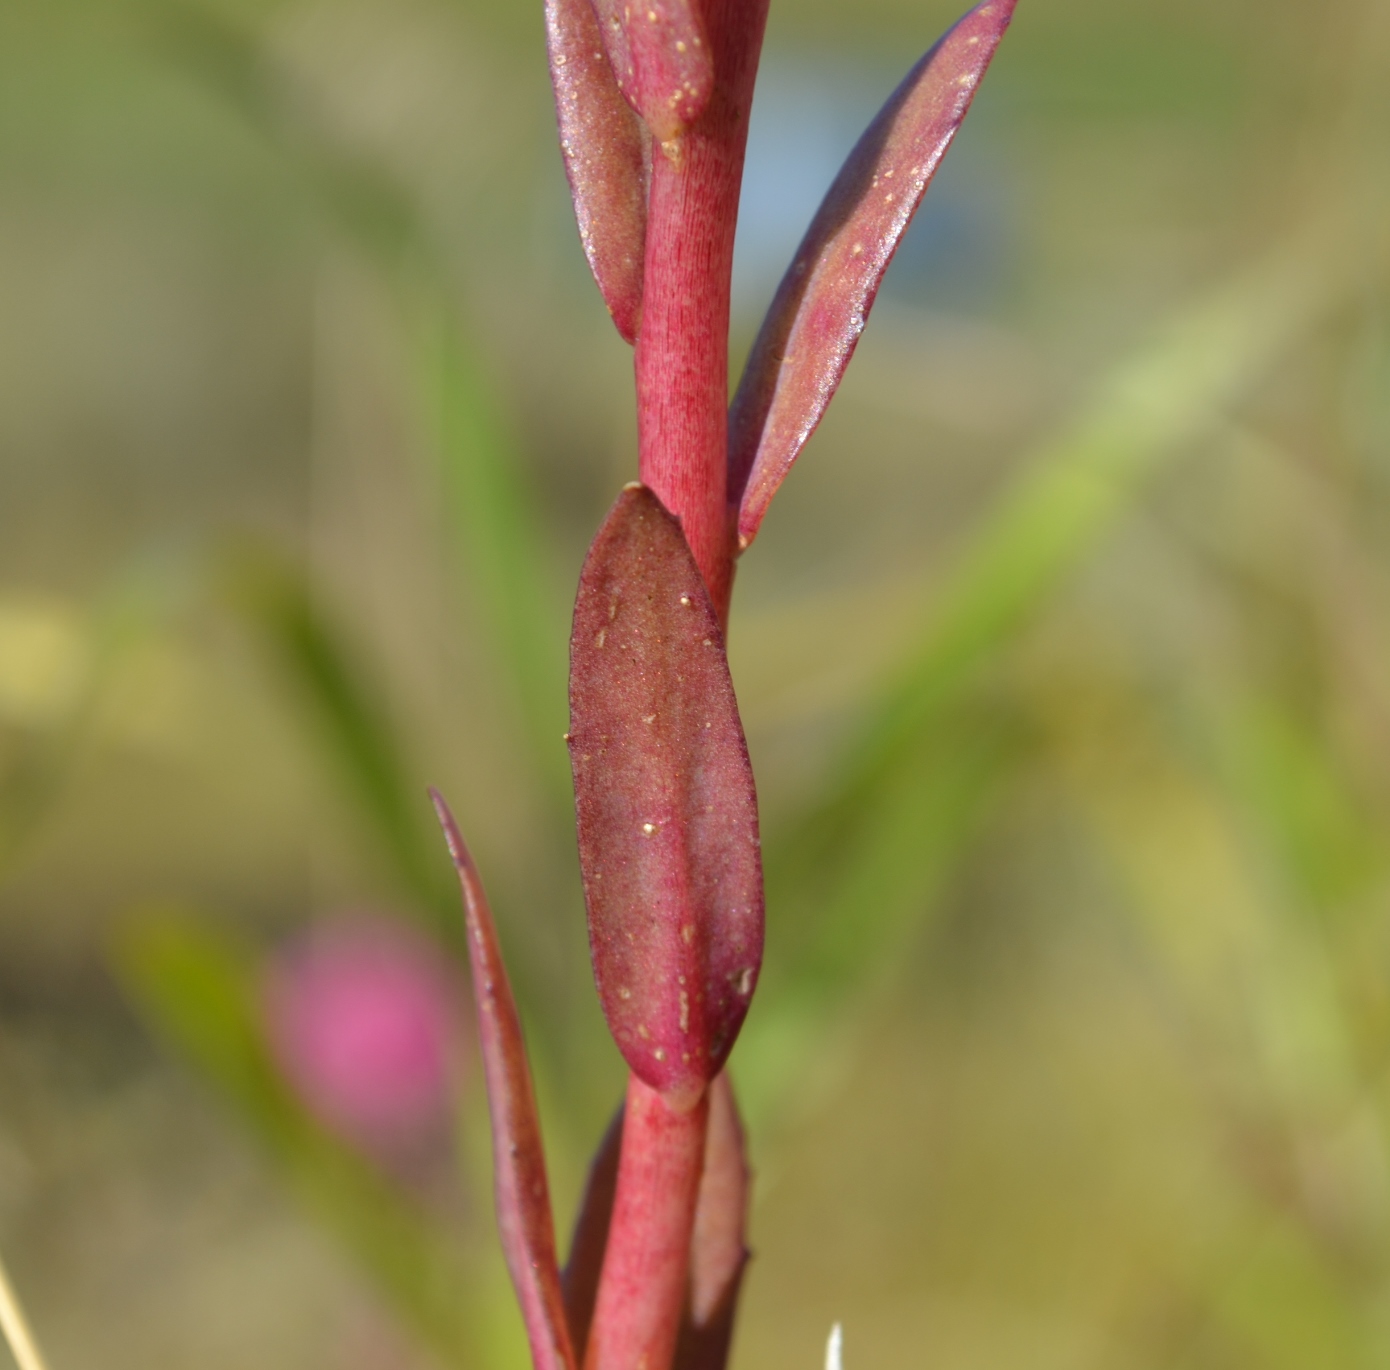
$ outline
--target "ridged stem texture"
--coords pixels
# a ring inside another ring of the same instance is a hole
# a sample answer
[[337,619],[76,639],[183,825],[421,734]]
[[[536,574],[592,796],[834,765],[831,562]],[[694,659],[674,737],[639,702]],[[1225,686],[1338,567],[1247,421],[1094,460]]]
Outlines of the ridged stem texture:
[[710,0],[704,15],[714,57],[715,87],[707,108],[688,129],[653,152],[647,230],[642,313],[635,354],[640,478],[679,520],[721,620],[726,622],[732,578],[733,538],[727,502],[728,338],[731,272],[737,210],[753,85],[766,15],[766,0]]
[[708,1114],[707,1094],[692,1109],[673,1109],[661,1095],[633,1075],[629,1079],[621,1153],[606,1254],[584,1364],[585,1370],[666,1370],[672,1363],[687,1299],[689,1257],[702,1171]]

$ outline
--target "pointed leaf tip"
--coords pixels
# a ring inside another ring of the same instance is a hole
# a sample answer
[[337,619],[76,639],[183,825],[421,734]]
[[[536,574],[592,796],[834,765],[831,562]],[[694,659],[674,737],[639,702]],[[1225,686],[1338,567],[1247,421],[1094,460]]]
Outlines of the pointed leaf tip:
[[854,351],[886,269],[957,129],[1012,17],[1016,0],[986,0],[961,18],[914,67],[864,133],[831,186],[782,281],[749,358],[730,413],[730,497],[739,503],[738,546],[744,550],[756,536],[770,501],[825,412]]
[[658,141],[665,143],[677,138],[707,108],[714,86],[713,52],[698,6],[693,0],[591,0],[617,83],[633,109],[640,115]]
[[763,937],[763,892],[754,783],[718,621],[679,525],[648,488],[624,489],[594,540],[581,573],[571,644],[571,759],[575,784],[579,849],[595,974],[608,1025],[634,1074],[676,1104],[697,1097],[723,1064],[745,1015],[760,968]]
[[470,965],[492,1127],[495,1205],[501,1242],[528,1334],[534,1370],[577,1370],[563,1303],[539,1121],[520,1022],[501,954],[492,917],[478,873],[448,806],[436,789],[429,791],[462,885]]
[[630,343],[636,339],[643,289],[647,186],[646,159],[649,135],[619,88],[608,59],[591,0],[545,0],[548,51],[562,153],[584,252],[605,302],[621,335]]

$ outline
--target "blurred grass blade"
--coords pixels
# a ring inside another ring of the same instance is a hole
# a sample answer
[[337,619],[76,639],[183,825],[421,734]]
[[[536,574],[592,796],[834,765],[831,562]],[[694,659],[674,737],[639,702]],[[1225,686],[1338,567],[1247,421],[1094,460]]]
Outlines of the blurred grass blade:
[[408,196],[392,177],[364,158],[352,155],[314,126],[309,117],[311,107],[270,54],[254,26],[212,6],[180,0],[157,0],[151,11],[155,40],[172,60],[218,94],[294,165],[312,192],[360,247],[379,260],[396,266],[407,258],[433,258],[428,237]]
[[457,322],[437,304],[450,278],[434,238],[408,194],[372,160],[346,152],[307,116],[313,103],[302,98],[290,78],[268,54],[256,31],[196,5],[170,3],[161,11],[164,35],[175,57],[226,98],[290,163],[339,227],[385,272],[413,332],[420,403],[425,407],[444,478],[446,504],[467,575],[480,594],[490,628],[512,676],[523,726],[527,729],[538,768],[555,795],[568,795],[568,770],[559,741],[565,726],[564,617],[545,587],[546,554],[534,506],[520,475],[521,465],[504,434],[475,352],[465,345]]
[[831,401],[854,352],[883,277],[927,189],[967,113],[978,86],[1011,20],[1016,0],[985,0],[960,19],[909,72],[856,144],[823,200],[783,279],[750,354],[730,412],[729,500],[738,506],[738,545],[741,551],[753,542],[770,502]]
[[1343,909],[1351,901],[1370,892],[1383,880],[1390,862],[1387,836],[1356,792],[1332,744],[1283,703],[1272,698],[1241,699],[1223,719],[1218,735],[1224,743],[1224,777],[1247,811],[1255,816],[1295,890],[1308,908],[1322,912]]
[[[1288,1127],[1355,1101],[1360,1071],[1323,928],[1272,899],[1218,791],[1166,744],[1146,703],[1131,686],[1094,677],[1061,680],[1040,703],[1051,731],[1052,750],[1100,849],[1120,880],[1159,964],[1181,994],[1184,1009],[1216,1052],[1254,1053],[1249,1082],[1273,1102]],[[1126,738],[1118,755],[1106,739]]]
[[232,588],[237,602],[263,639],[313,715],[326,754],[372,826],[401,883],[457,944],[457,916],[424,838],[426,809],[421,792],[409,779],[409,767],[376,693],[368,686],[334,626],[315,608],[305,576],[291,562],[263,551],[235,567]]
[[515,690],[515,699],[536,766],[552,798],[568,809],[569,767],[562,740],[566,727],[566,625],[545,571],[550,559],[541,535],[534,500],[526,489],[520,460],[505,436],[484,388],[476,355],[450,319],[437,310],[417,333],[423,387],[433,420],[445,499],[459,555],[481,600],[493,635],[504,656]]
[[521,1024],[481,879],[446,803],[436,790],[429,791],[459,877],[463,897],[469,958],[493,1138],[494,1193],[499,1236],[528,1334],[534,1370],[578,1370],[560,1280],[540,1123]]
[[281,1082],[271,1061],[260,1024],[254,968],[244,954],[185,917],[149,916],[124,932],[116,949],[116,970],[124,988],[156,1031],[204,1073],[238,1109],[279,1161],[298,1196],[321,1217],[384,1292],[397,1312],[447,1365],[471,1368],[481,1363],[470,1297],[473,1276],[466,1261],[385,1183],[378,1173],[311,1120]]
[[852,834],[810,824],[770,846],[768,853],[769,908],[780,955],[767,966],[761,992],[745,1025],[734,1068],[753,1128],[760,1131],[803,1088],[812,1065],[825,1077],[827,1054],[846,1046],[845,1033],[861,995],[891,979],[965,851],[1025,753],[1030,737],[1007,710],[954,710],[943,724],[924,733],[882,786],[870,795]]
[[768,846],[770,908],[789,903],[808,935],[783,958],[789,970],[769,983],[747,1029],[737,1068],[754,1107],[774,1098],[828,1024],[827,1009],[886,961],[940,886],[1017,754],[1018,732],[969,739],[981,720],[964,708],[981,673],[1139,498],[1145,477],[1225,420],[1225,410],[1338,298],[1345,279],[1325,225],[1293,237],[1261,261],[1175,314],[1149,345],[1121,364],[1072,423],[1033,455],[960,559],[917,649],[873,714],[828,796],[792,830]]
[[1346,265],[1336,257],[1336,239],[1322,226],[1298,235],[1215,290],[1190,302],[1165,323],[1153,340],[1119,365],[1070,424],[1026,459],[1020,474],[964,550],[915,653],[873,716],[825,808],[851,816],[924,726],[967,688],[987,662],[1001,651],[1136,502],[1146,481],[1160,466],[1208,434],[1245,392],[1316,319],[1335,304],[1346,285]]

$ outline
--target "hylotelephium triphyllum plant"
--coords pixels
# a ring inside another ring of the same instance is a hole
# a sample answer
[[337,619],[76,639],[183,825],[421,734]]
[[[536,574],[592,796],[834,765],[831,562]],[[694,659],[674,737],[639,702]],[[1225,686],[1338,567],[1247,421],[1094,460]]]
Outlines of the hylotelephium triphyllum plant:
[[521,1031],[479,876],[441,797],[434,796],[463,885],[470,956],[492,1122],[497,1220],[537,1370],[719,1370],[726,1363],[742,1269],[749,1180],[737,1110],[725,1067],[757,983],[763,946],[763,894],[755,787],[723,644],[736,558],[753,542],[771,499],[826,409],[853,352],[888,263],[966,111],[1014,11],[1015,0],[987,0],[963,16],[908,74],[852,151],[802,241],[754,345],[731,408],[727,403],[730,279],[741,173],[767,0],[546,0],[549,52],[563,154],[585,253],[619,333],[635,347],[640,480],[624,488],[593,541],[581,574],[571,640],[569,741],[592,960],[605,1018],[631,1071],[625,1103],[595,1158],[566,1268],[558,1265],[539,1125]]

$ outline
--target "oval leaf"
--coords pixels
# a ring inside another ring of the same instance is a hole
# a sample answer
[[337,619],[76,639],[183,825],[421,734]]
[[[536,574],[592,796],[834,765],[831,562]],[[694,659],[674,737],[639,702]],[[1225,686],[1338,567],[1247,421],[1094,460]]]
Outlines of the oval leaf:
[[678,524],[647,488],[627,486],[595,538],[581,573],[571,644],[571,756],[577,805],[578,839],[596,981],[609,1027],[634,1074],[678,1105],[694,1098],[719,1071],[742,1023],[760,966],[763,937],[763,895],[755,789],[718,620]]
[[563,1302],[540,1127],[520,1021],[502,958],[490,909],[475,865],[444,799],[432,788],[430,794],[462,885],[469,956],[491,1122],[494,1171],[494,1195],[500,1239],[526,1327],[534,1370],[577,1370]]
[[714,87],[713,53],[697,5],[690,0],[592,0],[618,87],[658,140],[665,143],[677,138],[706,108]]
[[630,343],[636,339],[642,297],[647,187],[646,154],[648,134],[616,84],[591,0],[546,0],[547,41],[563,158],[584,251],[596,281],[620,334]]
[[822,417],[848,365],[889,262],[967,110],[1012,15],[1016,0],[987,0],[965,15],[914,67],[859,140],[827,194],[782,281],[747,363],[730,415],[730,499],[739,503],[738,534],[740,551],[752,542],[775,492]]

